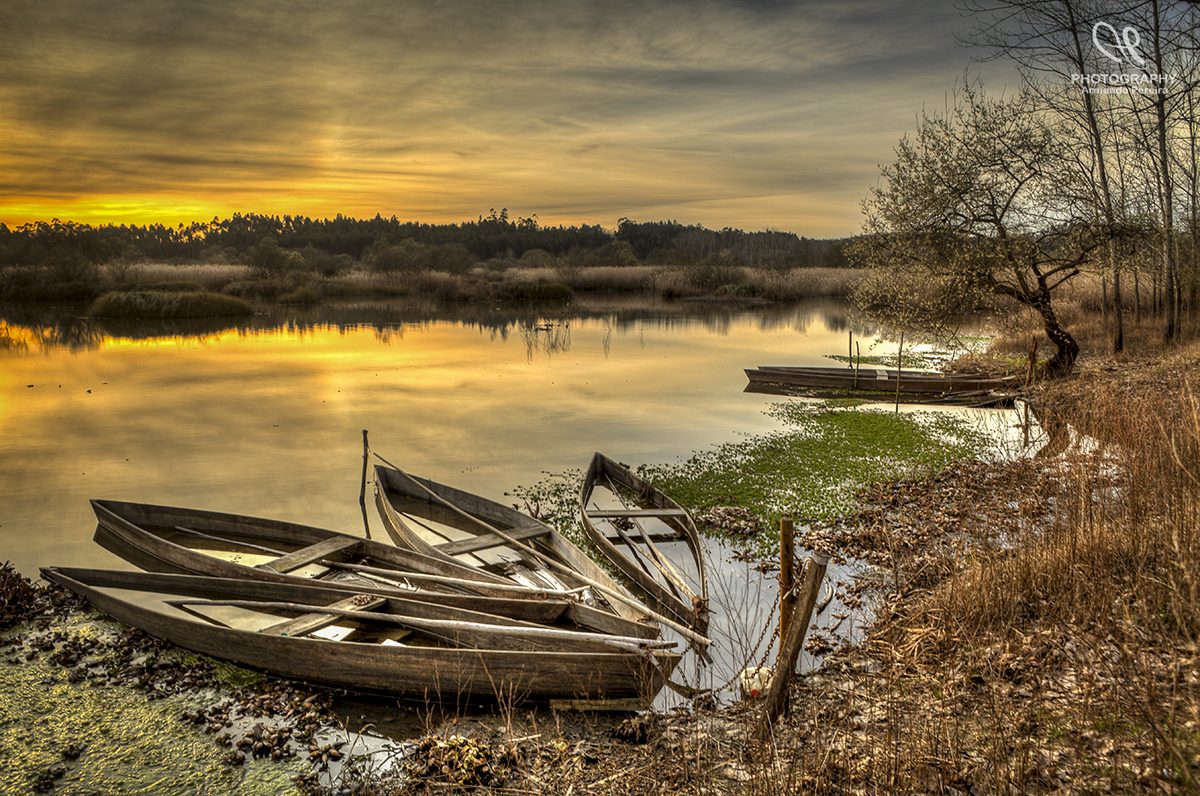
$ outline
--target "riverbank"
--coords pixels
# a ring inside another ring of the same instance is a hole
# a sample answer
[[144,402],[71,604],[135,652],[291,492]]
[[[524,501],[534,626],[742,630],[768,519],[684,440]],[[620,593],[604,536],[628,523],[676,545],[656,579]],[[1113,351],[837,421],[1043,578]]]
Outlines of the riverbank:
[[[659,786],[646,779],[629,792],[1062,792],[1167,792],[1195,790],[1200,772],[1200,652],[1196,642],[1200,616],[1196,576],[1200,547],[1199,422],[1193,385],[1200,376],[1200,346],[1116,366],[1110,361],[1084,369],[1074,381],[1045,385],[1040,396],[1057,438],[1035,459],[954,466],[932,477],[877,485],[859,493],[860,511],[804,533],[808,546],[871,561],[877,576],[864,594],[878,604],[877,621],[861,645],[832,652],[822,670],[793,684],[792,712],[765,742],[752,739],[755,711],[745,706],[713,716],[698,712],[672,721],[632,761],[626,752],[599,767],[654,774]],[[691,755],[679,755],[679,737],[694,739]]]
[[[1183,792],[1196,790],[1200,773],[1200,594],[1195,574],[1200,568],[1200,430],[1194,386],[1200,378],[1200,344],[1171,352],[1084,365],[1076,379],[1044,385],[1037,396],[1052,437],[1039,456],[1023,460],[957,463],[931,476],[875,484],[857,491],[857,511],[805,529],[802,540],[812,548],[871,562],[873,576],[862,579],[860,595],[877,606],[876,621],[861,644],[830,651],[821,670],[793,682],[790,713],[765,740],[756,737],[757,707],[751,703],[642,718],[591,736],[588,759],[546,770],[547,743],[542,737],[517,744],[534,764],[511,767],[505,788],[551,793],[1004,792]],[[379,792],[433,792],[411,782]],[[828,644],[818,632],[809,645]]]
[[0,271],[0,298],[15,301],[51,301],[90,300],[108,294],[153,291],[159,293],[206,292],[259,302],[289,304],[313,304],[328,300],[358,298],[426,297],[462,303],[520,303],[569,304],[579,295],[600,294],[644,295],[673,299],[703,299],[742,302],[785,302],[808,298],[847,297],[860,272],[850,268],[817,268],[770,269],[721,265],[535,266],[475,267],[462,271],[423,270],[383,272],[356,266],[329,275],[303,268],[268,274],[245,264],[140,264],[90,268],[69,281],[49,267],[13,267]]

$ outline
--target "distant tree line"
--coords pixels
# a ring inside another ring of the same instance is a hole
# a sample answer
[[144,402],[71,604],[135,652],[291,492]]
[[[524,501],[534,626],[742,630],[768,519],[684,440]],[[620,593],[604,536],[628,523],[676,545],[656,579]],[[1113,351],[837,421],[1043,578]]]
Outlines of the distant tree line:
[[250,262],[268,272],[285,270],[300,259],[318,271],[331,273],[358,261],[385,272],[420,269],[463,271],[481,261],[510,260],[533,265],[629,265],[643,263],[692,264],[717,260],[730,264],[771,267],[844,266],[843,240],[814,240],[783,232],[748,232],[727,228],[717,231],[673,221],[648,223],[622,219],[615,234],[598,225],[545,226],[534,217],[511,218],[504,208],[464,223],[431,224],[381,217],[358,219],[342,216],[318,219],[305,216],[245,214],[184,225],[91,225],[57,220],[24,224],[11,229],[0,223],[0,266],[29,265],[100,264],[116,262]]

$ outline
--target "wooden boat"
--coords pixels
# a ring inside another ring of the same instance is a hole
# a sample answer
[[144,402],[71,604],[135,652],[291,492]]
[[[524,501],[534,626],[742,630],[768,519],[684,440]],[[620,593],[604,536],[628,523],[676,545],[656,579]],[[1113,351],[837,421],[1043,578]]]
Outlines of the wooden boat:
[[101,546],[143,569],[287,583],[307,582],[316,579],[330,589],[402,597],[423,591],[425,600],[547,624],[570,624],[596,631],[651,638],[657,635],[657,628],[619,618],[609,612],[582,604],[574,594],[518,585],[502,577],[478,569],[377,542],[324,529],[270,519],[184,508],[108,500],[90,501],[99,523],[95,538]]
[[565,591],[582,590],[590,604],[625,620],[655,628],[668,618],[656,615],[629,595],[622,585],[578,547],[544,523],[513,508],[429,479],[413,476],[394,466],[375,466],[375,492],[377,506],[387,532],[396,545],[458,565],[467,564],[484,572],[500,574],[522,585]]
[[[582,522],[590,538],[609,560],[636,586],[654,609],[701,632],[706,630],[708,618],[705,560],[698,532],[688,512],[675,501],[623,465],[598,452],[593,457],[584,477],[580,498]],[[664,546],[672,542],[682,542],[688,559],[685,567],[672,560]]]
[[1020,385],[1020,378],[973,373],[953,373],[949,374],[878,368],[761,366],[756,369],[746,369],[745,373],[752,384],[765,384],[828,389],[840,389],[860,391],[941,396],[960,393],[975,393],[1012,388]]
[[[946,406],[961,406],[975,408],[994,408],[1011,407],[1017,395],[1016,391],[999,390],[941,393],[904,393],[902,399],[904,404],[932,404]],[[744,392],[758,394],[820,398],[839,398],[860,396],[864,399],[876,401],[885,400],[889,402],[895,397],[894,389],[890,397],[886,392],[868,392],[860,393],[852,387],[823,387],[801,386],[752,381],[745,386]]]
[[[679,654],[661,649],[663,642],[555,630],[457,608],[371,594],[346,595],[318,584],[280,583],[249,579],[66,568],[44,568],[41,576],[79,595],[113,619],[195,652],[309,683],[436,701],[470,698],[530,700],[652,698],[678,662]],[[119,598],[111,588],[160,595],[151,600]]]

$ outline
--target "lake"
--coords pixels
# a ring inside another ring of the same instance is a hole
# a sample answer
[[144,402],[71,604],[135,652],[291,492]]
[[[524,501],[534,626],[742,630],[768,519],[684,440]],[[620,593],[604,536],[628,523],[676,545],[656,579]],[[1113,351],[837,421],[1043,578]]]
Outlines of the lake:
[[276,517],[358,533],[363,525],[358,505],[363,429],[368,429],[372,448],[406,469],[497,498],[514,486],[538,481],[545,472],[584,467],[595,449],[631,464],[671,460],[704,446],[777,425],[761,413],[772,397],[745,393],[744,367],[775,363],[820,363],[824,354],[845,352],[850,321],[844,306],[826,301],[783,307],[741,309],[693,304],[612,301],[561,312],[439,308],[407,303],[340,304],[302,310],[280,309],[237,325],[100,324],[66,310],[0,308],[0,537],[3,555],[31,576],[41,564],[90,565],[118,563],[90,541],[94,524],[88,498],[102,497],[208,508]]
[[[701,448],[779,427],[762,412],[777,397],[746,393],[743,368],[766,364],[829,364],[826,354],[845,353],[850,329],[862,340],[864,354],[895,353],[895,347],[853,323],[844,304],[823,300],[785,306],[747,307],[612,299],[556,310],[432,306],[416,302],[352,302],[308,308],[275,308],[244,323],[105,323],[81,317],[79,308],[0,307],[0,554],[32,577],[43,564],[129,567],[91,541],[95,522],[87,499],[97,497],[178,505],[272,517],[362,534],[359,504],[363,428],[373,449],[404,468],[508,503],[507,491],[571,468],[584,468],[596,449],[629,464],[669,461]],[[678,673],[696,685],[722,685],[761,649],[762,631],[777,597],[774,578],[730,557],[731,549],[710,539],[710,588],[714,601],[713,637],[721,646],[714,669],[682,667]],[[387,541],[371,506],[372,531]]]

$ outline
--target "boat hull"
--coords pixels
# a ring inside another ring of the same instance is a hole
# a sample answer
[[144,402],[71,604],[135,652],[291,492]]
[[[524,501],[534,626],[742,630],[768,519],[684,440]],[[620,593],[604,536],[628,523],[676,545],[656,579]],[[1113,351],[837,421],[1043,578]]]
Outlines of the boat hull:
[[[623,466],[597,451],[593,457],[584,478],[580,496],[581,519],[589,538],[611,563],[629,579],[654,610],[701,633],[707,631],[708,619],[706,569],[698,532],[690,516],[678,503]],[[618,487],[625,488],[635,495],[639,506],[676,512],[674,516],[663,520],[679,534],[678,538],[686,543],[692,558],[699,585],[699,593],[674,592],[621,549],[598,525],[588,507],[596,485],[603,478]]]
[[679,654],[659,652],[642,654],[620,653],[535,652],[371,644],[265,634],[176,617],[150,607],[126,601],[53,568],[42,570],[43,577],[75,593],[117,621],[189,650],[280,676],[314,684],[436,702],[456,702],[465,697],[482,700],[545,701],[552,699],[651,699],[678,662]]

